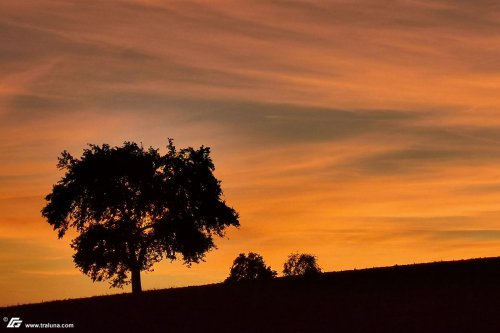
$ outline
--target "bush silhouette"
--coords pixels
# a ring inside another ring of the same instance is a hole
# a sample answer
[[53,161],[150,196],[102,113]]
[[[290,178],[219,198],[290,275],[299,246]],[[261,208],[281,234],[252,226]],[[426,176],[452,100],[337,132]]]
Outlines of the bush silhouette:
[[262,256],[256,253],[250,252],[247,257],[243,252],[235,259],[231,268],[229,277],[224,282],[239,282],[243,281],[266,280],[276,277],[277,272],[271,269],[268,265],[267,267]]
[[283,272],[284,276],[310,276],[318,274],[322,272],[317,262],[316,256],[309,254],[301,254],[295,253],[289,255],[287,260],[284,264],[284,268]]
[[73,257],[77,267],[95,281],[109,280],[112,287],[119,287],[131,282],[134,294],[141,291],[140,271],[152,270],[153,264],[165,258],[174,260],[181,256],[185,264],[197,263],[204,258],[205,253],[214,247],[213,236],[223,236],[226,227],[239,225],[237,213],[221,199],[222,192],[219,181],[213,175],[214,165],[209,155],[211,151],[208,147],[177,149],[169,139],[166,155],[161,155],[157,149],[150,148],[146,150],[135,143],[126,142],[120,147],[89,145],[79,160],[65,150],[59,159],[58,168],[66,171],[65,175],[53,188],[52,192],[46,196],[47,204],[42,210],[42,214],[58,233],[60,239],[70,227],[80,233],[72,242],[72,248],[76,251]]

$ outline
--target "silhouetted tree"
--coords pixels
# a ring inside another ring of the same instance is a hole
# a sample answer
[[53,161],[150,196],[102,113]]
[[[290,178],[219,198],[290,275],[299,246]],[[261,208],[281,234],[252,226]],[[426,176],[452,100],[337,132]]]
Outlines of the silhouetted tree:
[[265,280],[274,278],[278,273],[265,264],[263,257],[258,254],[250,252],[247,257],[243,252],[235,259],[231,268],[229,277],[224,282],[235,282],[257,280]]
[[178,151],[169,139],[166,155],[161,155],[158,149],[146,149],[132,142],[126,142],[120,147],[89,145],[79,160],[65,150],[59,158],[58,168],[67,172],[53,188],[52,192],[46,196],[47,205],[42,209],[42,214],[58,233],[59,238],[63,237],[69,228],[74,228],[79,234],[72,242],[71,246],[75,251],[73,258],[77,267],[95,281],[109,280],[112,287],[120,287],[131,282],[133,294],[141,292],[140,272],[146,270],[152,271],[153,264],[165,258],[174,260],[181,256],[184,264],[198,263],[214,245],[213,235],[223,236],[226,227],[239,226],[238,214],[221,199],[222,192],[219,181],[213,175],[214,165],[209,155],[210,149],[203,146],[196,150],[190,147]]
[[316,256],[309,254],[301,254],[295,253],[289,255],[287,260],[284,264],[284,268],[283,272],[284,276],[309,276],[321,273],[321,269],[318,264]]

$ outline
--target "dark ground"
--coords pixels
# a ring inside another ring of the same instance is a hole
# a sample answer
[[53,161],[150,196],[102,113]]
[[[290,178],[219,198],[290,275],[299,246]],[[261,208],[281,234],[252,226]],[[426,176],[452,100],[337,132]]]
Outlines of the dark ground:
[[[201,332],[225,333],[264,332],[417,332],[421,333],[438,332],[500,332],[500,257],[469,260],[328,273],[313,279],[282,278],[263,283],[228,285],[219,284],[195,287],[149,291],[138,297],[127,294],[0,308],[0,318],[20,317],[26,323],[75,323],[75,329],[59,329],[55,331],[90,332]],[[5,323],[0,322],[0,326],[7,331]]]

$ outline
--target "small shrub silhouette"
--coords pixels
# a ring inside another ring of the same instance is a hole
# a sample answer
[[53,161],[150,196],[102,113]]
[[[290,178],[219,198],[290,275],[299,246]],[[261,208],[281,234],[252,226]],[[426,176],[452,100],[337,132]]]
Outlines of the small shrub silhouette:
[[283,272],[284,276],[311,276],[316,275],[322,272],[320,266],[318,265],[316,256],[309,254],[304,254],[294,253],[289,255],[287,260],[284,264],[284,268]]
[[274,278],[278,273],[270,268],[272,267],[266,265],[262,256],[256,253],[251,252],[247,255],[242,253],[235,259],[231,267],[229,276],[224,282],[239,282],[244,281],[267,280]]

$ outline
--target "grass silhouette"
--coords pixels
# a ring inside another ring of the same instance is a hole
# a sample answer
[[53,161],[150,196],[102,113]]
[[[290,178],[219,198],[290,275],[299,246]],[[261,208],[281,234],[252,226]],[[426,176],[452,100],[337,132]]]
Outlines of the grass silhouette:
[[125,294],[59,301],[0,308],[1,317],[18,317],[27,322],[55,322],[76,324],[72,331],[90,332],[232,332],[444,332],[500,332],[500,257],[486,258],[324,273],[312,278],[290,277],[255,283],[219,284],[193,287],[147,291],[140,295]]

